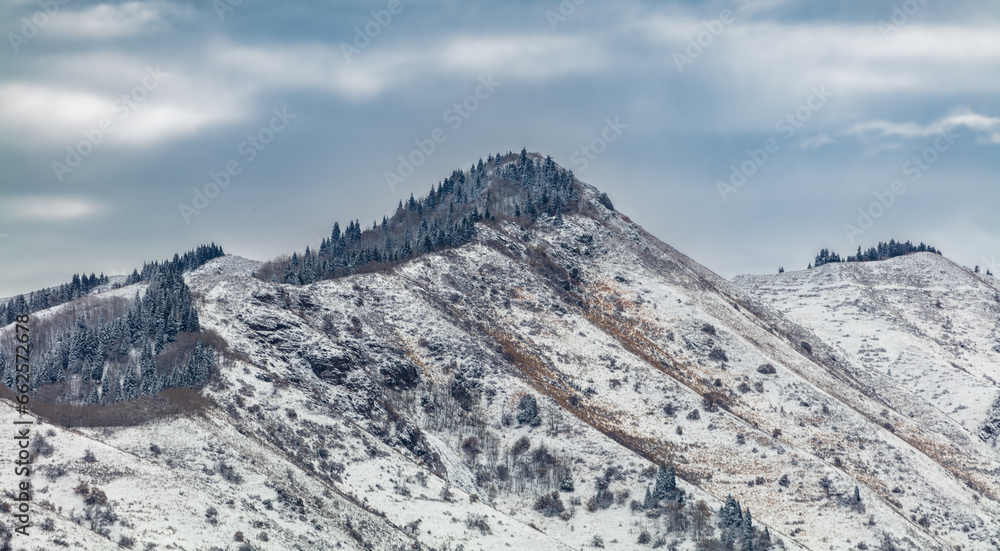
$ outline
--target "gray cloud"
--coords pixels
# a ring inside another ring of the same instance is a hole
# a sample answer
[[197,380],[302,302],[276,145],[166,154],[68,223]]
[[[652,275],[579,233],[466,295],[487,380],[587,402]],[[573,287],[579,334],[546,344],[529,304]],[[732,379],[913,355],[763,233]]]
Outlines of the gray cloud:
[[[317,242],[335,221],[378,219],[411,192],[420,194],[445,175],[491,153],[524,147],[547,154],[610,194],[621,209],[654,233],[724,275],[803,267],[821,246],[848,252],[841,226],[944,129],[960,138],[862,239],[925,239],[967,265],[995,254],[1000,230],[990,206],[1000,201],[996,160],[1000,47],[1000,8],[980,2],[927,3],[904,20],[894,19],[893,2],[852,0],[821,5],[795,0],[582,3],[552,26],[560,2],[410,2],[383,24],[370,13],[386,8],[383,2],[322,2],[242,3],[220,18],[210,3],[181,1],[90,2],[73,0],[26,36],[40,8],[35,2],[4,3],[0,23],[9,53],[0,57],[0,160],[3,166],[0,259],[16,259],[19,268],[0,275],[0,296],[60,282],[76,271],[112,271],[214,240],[235,253],[264,258]],[[235,158],[244,168],[212,203],[186,225],[177,208]],[[438,127],[447,131],[447,140],[395,190],[386,185],[384,174]],[[723,203],[715,185],[771,137],[782,147]],[[282,105],[298,117],[249,163],[238,150]],[[454,129],[446,114],[474,91],[480,77],[490,74],[504,84]],[[582,164],[580,153],[616,117],[629,126],[601,155]],[[817,85],[836,94],[800,121],[789,139],[779,125],[807,101]],[[57,174],[52,164],[73,161],[70,151],[88,151],[105,119],[113,125],[70,172]],[[344,51],[366,27],[379,31],[348,57]],[[147,74],[157,68],[170,76],[153,88]],[[36,206],[44,198],[53,205],[47,218]],[[678,70],[675,53],[691,59]]]

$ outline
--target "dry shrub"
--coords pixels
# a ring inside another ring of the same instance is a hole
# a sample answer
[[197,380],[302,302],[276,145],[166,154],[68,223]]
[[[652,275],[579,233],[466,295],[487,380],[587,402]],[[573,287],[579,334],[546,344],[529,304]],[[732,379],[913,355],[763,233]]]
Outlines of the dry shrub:
[[144,396],[136,400],[108,405],[79,405],[44,403],[36,401],[32,401],[32,411],[52,423],[66,428],[79,427],[138,426],[154,420],[173,415],[201,413],[210,406],[210,402],[193,389],[173,388],[164,390],[153,396]]
[[272,276],[276,282],[281,283],[284,278],[285,267],[292,257],[285,255],[266,262],[256,270],[255,275],[258,279],[269,282],[272,281]]

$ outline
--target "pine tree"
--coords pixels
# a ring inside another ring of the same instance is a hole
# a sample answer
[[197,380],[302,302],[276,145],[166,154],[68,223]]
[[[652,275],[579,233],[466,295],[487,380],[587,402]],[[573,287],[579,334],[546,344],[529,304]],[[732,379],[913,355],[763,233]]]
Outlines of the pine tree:
[[153,357],[148,343],[143,349],[140,361],[140,390],[143,395],[153,394],[155,385],[156,373]]
[[8,365],[5,352],[2,347],[0,349],[0,374],[3,378],[3,384],[8,388],[13,389],[15,385],[15,375],[16,369]]
[[731,495],[727,495],[723,506],[720,511],[720,516],[724,526],[732,528],[733,527],[739,527],[742,523],[742,511],[739,504]]
[[754,551],[755,547],[754,544],[753,533],[754,531],[752,523],[752,518],[749,509],[747,509],[743,518],[743,541],[741,551]]
[[99,402],[98,385],[93,385],[90,392],[86,397],[85,402],[87,404],[95,404]]
[[122,395],[125,400],[131,400],[137,398],[139,395],[139,388],[137,379],[135,366],[131,364],[127,364],[125,368],[125,372],[122,378],[121,384],[122,388]]
[[401,254],[403,258],[407,258],[412,255],[411,241],[412,237],[411,236],[410,230],[408,227],[405,231],[402,245]]
[[85,322],[85,318],[78,314],[74,327],[71,331],[70,336],[69,353],[67,367],[67,371],[72,374],[82,373],[91,356],[90,340]]
[[658,471],[653,492],[654,497],[658,500],[668,499],[673,495],[676,490],[676,485],[675,470],[673,466],[668,469],[661,464]]
[[105,369],[102,377],[100,386],[101,390],[100,394],[102,403],[109,403],[114,398],[111,393],[111,378],[110,374],[107,369]]
[[162,325],[159,325],[156,330],[153,339],[154,352],[157,354],[163,350],[165,341],[167,340],[167,334]]
[[643,503],[643,509],[650,509],[655,508],[656,504],[651,492],[649,486],[647,486]]
[[573,492],[575,489],[574,481],[572,476],[572,472],[568,469],[565,469],[560,479],[560,485],[559,490],[563,492]]
[[199,388],[209,381],[211,367],[214,363],[214,356],[211,348],[205,349],[201,340],[199,340],[194,351],[189,360],[183,380],[180,384],[185,387],[195,389]]
[[104,368],[104,362],[105,354],[99,354],[93,358],[86,370],[84,380],[95,381],[100,381]]

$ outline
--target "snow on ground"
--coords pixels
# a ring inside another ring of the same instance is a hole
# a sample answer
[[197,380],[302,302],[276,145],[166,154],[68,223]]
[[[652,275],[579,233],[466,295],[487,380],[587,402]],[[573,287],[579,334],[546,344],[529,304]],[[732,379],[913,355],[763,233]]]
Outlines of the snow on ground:
[[226,255],[221,257],[213,259],[207,262],[199,268],[189,273],[189,277],[195,277],[208,274],[250,276],[263,265],[263,262],[249,259],[234,255]]
[[992,277],[975,274],[936,254],[918,253],[881,262],[829,264],[816,269],[770,276],[744,276],[735,280],[738,284],[767,299],[786,316],[819,334],[828,335],[849,357],[872,371],[882,373],[923,401],[944,413],[972,435],[977,434],[1000,390],[1000,297]]

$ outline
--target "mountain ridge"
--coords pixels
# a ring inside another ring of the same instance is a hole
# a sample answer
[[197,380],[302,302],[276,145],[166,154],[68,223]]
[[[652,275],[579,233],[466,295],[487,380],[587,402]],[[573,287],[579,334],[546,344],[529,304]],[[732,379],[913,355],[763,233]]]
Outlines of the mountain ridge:
[[[37,456],[48,492],[67,508],[38,511],[56,526],[49,536],[113,542],[123,536],[151,543],[231,547],[237,530],[252,548],[500,548],[633,548],[659,544],[686,550],[749,546],[755,549],[992,549],[998,542],[1000,453],[978,436],[981,428],[947,410],[908,379],[884,374],[883,365],[837,342],[841,327],[812,322],[816,312],[839,306],[843,288],[813,289],[807,278],[823,278],[844,265],[729,282],[634,224],[594,187],[575,180],[580,203],[573,213],[541,216],[526,227],[513,217],[481,222],[468,243],[432,251],[383,269],[294,285],[252,276],[263,265],[226,256],[184,274],[203,324],[230,348],[201,394],[213,404],[201,414],[173,416],[139,427],[52,429],[53,454]],[[977,344],[964,361],[988,375],[987,331],[968,333],[994,310],[965,308],[983,294],[955,284],[946,298],[955,312],[943,351]],[[140,515],[143,521],[77,524],[93,507],[72,492],[78,477],[103,488],[116,515]],[[862,327],[904,333],[913,311],[883,318],[863,300],[877,290],[857,284],[859,302],[850,312]],[[655,482],[658,465],[674,466],[683,501],[638,499]],[[110,443],[99,450],[130,467],[101,477],[82,456],[97,437]],[[911,276],[893,268],[910,257],[857,266],[899,286]],[[158,479],[185,480],[194,493],[156,483],[157,492],[128,492]],[[957,389],[969,381],[937,363],[931,374]],[[735,521],[727,495],[748,515]],[[905,307],[906,292],[883,299]]]

